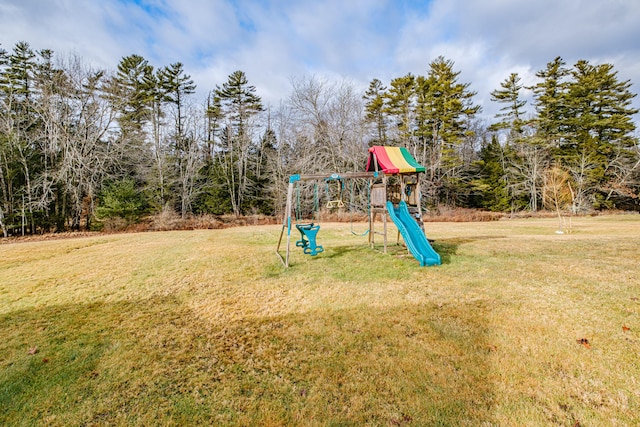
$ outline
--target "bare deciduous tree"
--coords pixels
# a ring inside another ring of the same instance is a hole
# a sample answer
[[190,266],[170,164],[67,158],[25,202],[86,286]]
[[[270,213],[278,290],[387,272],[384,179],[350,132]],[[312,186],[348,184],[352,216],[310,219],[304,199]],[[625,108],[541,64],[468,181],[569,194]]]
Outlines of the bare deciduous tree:
[[114,141],[110,134],[115,121],[115,112],[103,96],[102,85],[106,80],[105,71],[95,71],[83,64],[78,57],[71,57],[65,68],[68,80],[66,90],[60,94],[60,113],[52,125],[59,128],[54,134],[59,137],[57,142],[60,153],[59,165],[56,174],[57,181],[64,187],[71,202],[71,228],[80,229],[82,215],[86,219],[85,227],[89,226],[99,188],[109,173],[113,159],[111,155]]
[[571,232],[571,219],[570,217],[568,226],[565,220],[564,213],[571,213],[575,194],[572,185],[570,172],[556,164],[545,170],[542,175],[542,198],[544,207],[555,211],[558,217],[558,233]]
[[362,153],[366,148],[364,137],[366,131],[363,119],[364,106],[361,98],[356,92],[352,84],[346,81],[332,84],[314,77],[305,77],[292,80],[292,93],[288,101],[295,127],[295,135],[292,147],[295,153],[298,170],[311,171],[330,171],[355,170],[362,167],[361,163]]

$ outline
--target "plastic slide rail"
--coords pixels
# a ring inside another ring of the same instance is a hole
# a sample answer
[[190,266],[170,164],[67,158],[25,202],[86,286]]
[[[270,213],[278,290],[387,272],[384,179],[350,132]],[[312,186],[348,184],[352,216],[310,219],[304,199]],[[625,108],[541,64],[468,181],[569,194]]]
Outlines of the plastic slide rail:
[[408,210],[406,202],[401,201],[396,209],[392,202],[387,201],[387,209],[393,222],[398,228],[409,250],[416,259],[420,262],[420,266],[432,266],[441,264],[441,259],[438,253],[432,248],[423,232]]

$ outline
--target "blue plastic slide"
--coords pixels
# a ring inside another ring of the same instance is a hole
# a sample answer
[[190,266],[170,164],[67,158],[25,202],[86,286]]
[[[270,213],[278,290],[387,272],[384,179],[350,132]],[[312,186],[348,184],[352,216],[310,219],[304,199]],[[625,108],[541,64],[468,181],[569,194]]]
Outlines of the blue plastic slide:
[[408,248],[414,257],[420,262],[420,266],[432,266],[441,264],[441,259],[439,255],[431,246],[422,230],[409,212],[406,203],[403,201],[400,202],[398,208],[395,208],[392,202],[387,201],[387,209],[391,218],[399,230]]

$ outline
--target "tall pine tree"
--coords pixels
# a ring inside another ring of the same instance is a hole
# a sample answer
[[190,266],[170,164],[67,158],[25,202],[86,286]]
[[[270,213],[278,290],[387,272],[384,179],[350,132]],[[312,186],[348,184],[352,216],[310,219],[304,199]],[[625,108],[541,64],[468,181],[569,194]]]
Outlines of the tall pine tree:
[[374,126],[374,137],[373,137],[370,145],[385,145],[387,140],[386,123],[386,116],[385,93],[387,89],[379,79],[373,79],[370,83],[368,88],[363,97],[365,101],[365,120]]
[[462,144],[472,131],[470,122],[480,110],[480,106],[472,103],[476,93],[469,90],[470,83],[460,83],[458,79],[460,72],[454,70],[454,62],[441,56],[431,62],[427,77],[421,80],[418,99],[419,127],[417,131],[422,137],[416,151],[423,153],[421,159],[427,167],[426,185],[427,189],[426,193],[433,205],[443,200],[455,200],[455,193],[460,185],[461,169],[464,165],[462,160],[461,149]]
[[157,74],[162,100],[171,107],[174,120],[173,145],[173,157],[175,166],[177,194],[180,200],[180,211],[183,218],[191,212],[194,187],[199,168],[197,142],[193,132],[188,133],[186,127],[187,97],[195,92],[196,86],[190,76],[186,74],[182,63],[178,62],[162,68]]
[[635,171],[629,169],[638,167],[637,139],[632,135],[636,128],[633,117],[639,110],[632,107],[631,103],[636,94],[630,92],[631,81],[618,81],[617,73],[611,64],[592,65],[586,59],[577,62],[571,72],[572,80],[568,86],[566,101],[567,138],[563,148],[563,157],[573,171],[585,157],[592,166],[586,171],[588,185],[592,190],[592,200],[595,208],[611,207],[617,196],[628,197],[632,192],[627,178]]
[[410,73],[404,76],[396,78],[391,81],[390,87],[385,96],[387,105],[386,110],[392,122],[392,129],[394,132],[394,141],[395,145],[403,146],[409,148],[411,144],[415,93],[415,76]]
[[532,87],[537,113],[536,126],[539,137],[545,142],[544,145],[553,148],[557,148],[562,145],[566,132],[566,124],[565,119],[567,114],[566,97],[568,86],[567,78],[569,75],[569,71],[565,66],[566,64],[561,57],[557,57],[547,64],[545,69],[537,72],[535,76],[542,80]]
[[236,216],[240,215],[245,210],[245,200],[254,184],[252,177],[257,166],[253,148],[254,141],[252,133],[254,126],[250,119],[263,110],[261,98],[256,94],[255,86],[249,84],[246,74],[239,70],[232,73],[221,87],[217,87],[215,94],[220,100],[221,110],[226,120],[226,124],[218,153],[218,160],[225,188],[230,198],[233,211]]
[[522,132],[522,128],[524,120],[524,113],[523,109],[527,102],[521,98],[521,92],[525,86],[521,82],[520,76],[516,73],[511,73],[509,77],[500,84],[501,89],[497,89],[491,92],[491,100],[504,105],[500,109],[500,113],[496,113],[496,118],[501,119],[497,122],[490,126],[490,130],[509,129],[514,137],[518,137]]

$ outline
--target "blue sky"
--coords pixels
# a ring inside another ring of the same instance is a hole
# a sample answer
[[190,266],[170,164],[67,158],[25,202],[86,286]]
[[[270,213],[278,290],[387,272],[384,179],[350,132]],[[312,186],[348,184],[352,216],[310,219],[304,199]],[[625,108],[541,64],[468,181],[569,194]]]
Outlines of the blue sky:
[[[430,61],[441,55],[454,61],[462,82],[471,83],[471,89],[478,92],[475,101],[483,106],[485,116],[490,119],[499,107],[489,102],[490,94],[511,72],[518,72],[528,85],[536,82],[534,74],[559,55],[570,65],[582,58],[595,63],[613,63],[621,79],[634,81],[633,92],[640,92],[640,2],[633,0],[428,0],[272,0],[0,0],[0,42],[7,51],[18,41],[28,41],[34,49],[50,48],[60,55],[77,54],[95,67],[114,69],[121,58],[134,53],[142,55],[157,67],[180,61],[198,86],[198,95],[203,97],[236,70],[244,71],[265,102],[276,105],[290,94],[291,79],[312,75],[329,81],[346,79],[364,89],[374,77],[386,84],[393,78],[409,73],[426,74]],[[633,104],[640,108],[640,100],[636,99]]]

